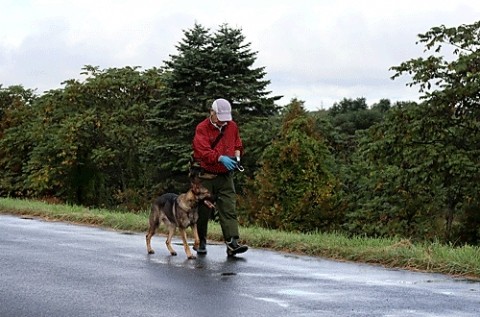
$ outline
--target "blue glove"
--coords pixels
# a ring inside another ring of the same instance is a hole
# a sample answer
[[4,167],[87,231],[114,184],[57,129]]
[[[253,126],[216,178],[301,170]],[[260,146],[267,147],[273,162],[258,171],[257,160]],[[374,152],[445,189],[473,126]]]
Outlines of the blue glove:
[[237,166],[237,162],[229,157],[227,156],[222,156],[224,155],[220,156],[219,160],[229,171],[234,169]]

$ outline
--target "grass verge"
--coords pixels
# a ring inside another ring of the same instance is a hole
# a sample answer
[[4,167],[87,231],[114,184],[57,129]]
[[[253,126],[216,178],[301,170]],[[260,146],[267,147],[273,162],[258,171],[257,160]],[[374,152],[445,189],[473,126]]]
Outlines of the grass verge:
[[[325,233],[305,234],[283,232],[254,227],[241,227],[242,241],[255,248],[267,248],[273,250],[305,255],[325,257],[337,260],[358,262],[382,265],[386,267],[440,273],[474,279],[480,279],[480,248],[473,246],[454,247],[438,243],[428,243],[416,244],[404,239],[378,239],[362,237],[349,238],[341,234],[329,234]],[[104,227],[119,230],[135,232],[146,232],[148,228],[148,212],[138,213],[125,213],[101,209],[91,209],[79,206],[52,204],[40,201],[0,198],[0,212],[14,215],[39,217],[49,220],[63,221]],[[209,240],[222,241],[221,227],[216,223],[212,221],[209,225]],[[166,234],[165,226],[160,226],[159,233]]]

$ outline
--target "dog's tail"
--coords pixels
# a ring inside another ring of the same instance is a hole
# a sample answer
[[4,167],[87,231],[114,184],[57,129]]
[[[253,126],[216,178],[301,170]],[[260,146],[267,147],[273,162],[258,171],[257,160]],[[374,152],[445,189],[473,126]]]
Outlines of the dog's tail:
[[160,223],[159,212],[159,207],[158,205],[154,203],[151,207],[151,211],[149,219],[149,222],[150,228],[156,228],[158,227]]

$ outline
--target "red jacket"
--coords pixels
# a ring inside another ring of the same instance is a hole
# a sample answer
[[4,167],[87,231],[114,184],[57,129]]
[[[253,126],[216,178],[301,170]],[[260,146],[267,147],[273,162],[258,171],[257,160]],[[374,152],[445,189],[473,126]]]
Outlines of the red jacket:
[[243,147],[237,124],[233,121],[228,121],[226,125],[222,127],[224,134],[220,139],[214,149],[210,147],[220,133],[220,129],[211,122],[210,118],[207,118],[197,125],[193,142],[194,159],[199,162],[202,168],[211,173],[225,173],[229,171],[218,160],[221,155],[225,155],[233,157],[235,154],[235,150],[239,150],[242,154]]

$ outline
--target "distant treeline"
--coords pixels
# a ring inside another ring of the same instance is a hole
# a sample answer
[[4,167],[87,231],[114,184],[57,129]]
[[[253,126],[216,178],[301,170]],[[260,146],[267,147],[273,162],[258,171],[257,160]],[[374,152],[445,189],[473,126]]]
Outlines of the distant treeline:
[[[413,75],[411,85],[419,85],[423,102],[399,102],[392,104],[387,98],[368,107],[366,98],[342,99],[329,109],[312,112],[306,111],[301,100],[294,99],[285,107],[275,106],[279,96],[271,97],[263,68],[253,68],[256,56],[240,31],[223,24],[214,33],[198,24],[184,32],[184,38],[177,47],[179,55],[172,55],[161,68],[142,70],[138,67],[101,69],[91,66],[84,66],[85,81],[67,80],[62,88],[37,95],[34,90],[18,86],[0,87],[0,196],[55,199],[73,204],[131,211],[146,210],[152,198],[164,191],[185,191],[194,126],[207,116],[212,99],[222,97],[231,101],[245,146],[243,161],[245,172],[236,174],[240,219],[243,224],[298,232],[335,231],[376,237],[399,236],[415,240],[478,244],[480,237],[479,189],[480,185],[480,83],[478,37],[479,23],[453,28],[437,27],[420,36],[419,42],[435,52],[428,58],[413,59],[391,68],[397,77],[406,73]],[[445,60],[440,54],[442,45],[454,45],[457,58]]]

